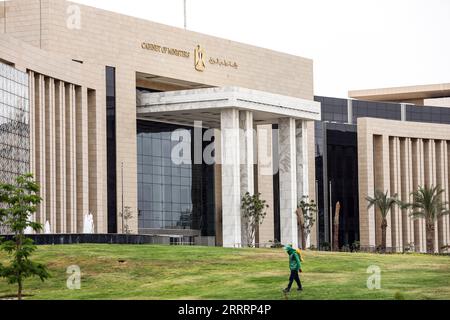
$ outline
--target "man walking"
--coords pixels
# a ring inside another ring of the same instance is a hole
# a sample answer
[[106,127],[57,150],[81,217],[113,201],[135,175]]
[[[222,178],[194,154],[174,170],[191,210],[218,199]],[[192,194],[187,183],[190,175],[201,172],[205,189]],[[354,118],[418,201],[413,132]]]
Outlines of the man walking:
[[287,288],[282,291],[286,293],[290,292],[290,290],[294,280],[295,280],[298,286],[297,290],[302,292],[302,285],[300,281],[299,275],[299,271],[301,268],[301,264],[299,256],[295,249],[294,249],[289,245],[284,248],[289,256],[289,267],[291,272],[290,275],[288,286]]

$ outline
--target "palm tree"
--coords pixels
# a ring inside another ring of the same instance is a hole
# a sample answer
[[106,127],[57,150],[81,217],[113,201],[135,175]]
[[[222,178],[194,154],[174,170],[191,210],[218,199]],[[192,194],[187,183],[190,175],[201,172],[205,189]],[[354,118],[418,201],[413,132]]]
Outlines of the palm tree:
[[445,191],[438,186],[434,187],[420,186],[417,191],[410,193],[413,197],[413,203],[405,205],[412,208],[412,213],[410,214],[414,219],[423,218],[425,219],[426,229],[426,239],[427,253],[434,253],[435,248],[434,247],[435,224],[438,219],[443,216],[450,213],[450,212],[447,208],[447,203],[442,201],[442,194]]
[[385,193],[377,189],[373,198],[368,196],[366,199],[368,202],[368,210],[373,206],[379,209],[382,219],[381,230],[382,234],[381,247],[381,252],[385,253],[386,249],[386,232],[388,224],[387,220],[387,216],[390,211],[395,205],[399,205],[399,201],[396,194],[391,197],[388,196],[388,191]]

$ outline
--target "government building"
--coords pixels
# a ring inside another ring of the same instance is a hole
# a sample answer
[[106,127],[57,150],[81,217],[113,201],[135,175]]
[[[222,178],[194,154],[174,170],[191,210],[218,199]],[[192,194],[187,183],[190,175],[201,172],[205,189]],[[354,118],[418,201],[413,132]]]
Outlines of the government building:
[[[259,193],[268,205],[266,218],[256,230],[255,246],[270,246],[276,243],[299,245],[302,236],[296,213],[298,202],[305,196],[317,202],[315,222],[307,239],[307,247],[326,248],[333,240],[333,220],[336,214],[336,202],[340,203],[338,247],[346,249],[358,242],[364,250],[375,250],[381,241],[380,216],[373,208],[368,210],[365,198],[378,189],[395,193],[404,201],[419,185],[440,185],[449,200],[450,142],[450,84],[357,91],[349,91],[349,100],[314,96],[312,60],[197,33],[61,0],[9,0],[0,5],[0,180],[9,183],[20,173],[31,172],[40,185],[42,201],[33,219],[45,225],[45,234],[80,234],[85,232],[86,216],[92,215],[94,234],[139,234],[153,236],[161,242],[240,247],[248,244],[246,221],[241,212],[241,198],[246,193]],[[412,220],[406,210],[394,209],[389,217],[387,242],[390,250],[400,252],[407,250],[425,251],[425,225],[423,220]],[[448,216],[439,220],[435,229],[436,248],[442,251],[450,241],[450,224]]]

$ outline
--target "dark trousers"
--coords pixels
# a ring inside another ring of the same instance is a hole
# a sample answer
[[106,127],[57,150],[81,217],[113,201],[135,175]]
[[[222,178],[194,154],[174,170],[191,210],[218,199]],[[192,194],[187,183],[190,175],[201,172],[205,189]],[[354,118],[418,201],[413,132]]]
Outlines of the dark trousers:
[[298,288],[302,288],[302,284],[301,284],[299,276],[299,272],[296,270],[291,270],[290,278],[289,279],[289,283],[287,289],[290,290],[294,280],[295,280],[296,284],[297,282]]

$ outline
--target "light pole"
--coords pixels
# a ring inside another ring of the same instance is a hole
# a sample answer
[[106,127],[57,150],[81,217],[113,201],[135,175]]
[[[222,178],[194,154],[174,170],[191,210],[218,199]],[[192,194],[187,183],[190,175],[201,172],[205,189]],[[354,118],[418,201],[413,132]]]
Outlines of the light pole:
[[184,4],[184,28],[186,31],[187,27],[187,0],[183,0]]
[[122,225],[121,224],[122,231],[122,235],[124,232],[124,190],[123,181],[124,183],[123,174],[123,162],[121,162],[121,190],[122,206],[121,217]]

